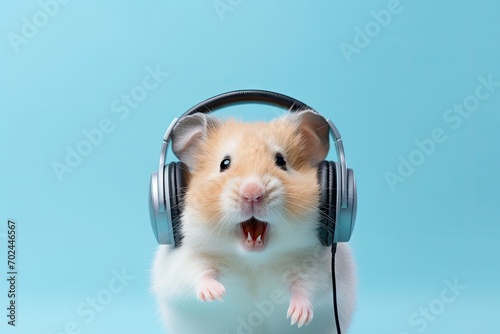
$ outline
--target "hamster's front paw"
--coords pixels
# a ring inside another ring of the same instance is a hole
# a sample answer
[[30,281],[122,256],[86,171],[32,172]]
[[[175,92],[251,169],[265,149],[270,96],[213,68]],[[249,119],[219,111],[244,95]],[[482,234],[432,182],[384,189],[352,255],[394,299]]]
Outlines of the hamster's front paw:
[[225,294],[226,290],[224,286],[214,278],[210,276],[204,276],[201,281],[199,285],[197,296],[201,301],[207,302],[211,302],[217,299],[222,301],[222,298]]
[[313,317],[313,311],[312,306],[310,302],[306,297],[292,294],[290,303],[287,314],[287,319],[291,317],[291,325],[297,324],[299,328],[310,323]]

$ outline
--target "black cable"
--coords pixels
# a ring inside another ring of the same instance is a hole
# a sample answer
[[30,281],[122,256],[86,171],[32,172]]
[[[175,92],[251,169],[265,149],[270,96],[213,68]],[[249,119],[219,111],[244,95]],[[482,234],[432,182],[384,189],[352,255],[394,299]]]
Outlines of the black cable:
[[336,281],[335,268],[335,256],[337,245],[336,243],[333,243],[332,248],[332,260],[331,265],[332,277],[333,297],[333,303],[335,319],[337,331],[338,334],[341,334],[340,322],[339,319],[337,303]]

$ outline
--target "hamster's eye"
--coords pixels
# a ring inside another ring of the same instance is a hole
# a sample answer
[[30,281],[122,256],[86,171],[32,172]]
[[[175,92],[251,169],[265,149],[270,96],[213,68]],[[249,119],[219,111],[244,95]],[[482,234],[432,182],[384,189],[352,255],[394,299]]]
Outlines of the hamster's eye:
[[286,166],[286,162],[282,154],[278,153],[277,153],[275,157],[275,164],[279,167],[284,170],[287,170]]
[[229,168],[230,164],[231,161],[229,157],[226,157],[221,161],[220,166],[220,172],[223,172]]

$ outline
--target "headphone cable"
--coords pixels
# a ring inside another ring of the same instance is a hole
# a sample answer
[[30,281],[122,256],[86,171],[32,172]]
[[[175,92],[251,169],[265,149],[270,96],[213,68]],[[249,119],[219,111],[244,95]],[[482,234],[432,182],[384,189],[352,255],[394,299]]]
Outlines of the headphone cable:
[[335,319],[337,331],[338,334],[341,334],[340,322],[339,319],[337,303],[336,279],[335,268],[335,257],[337,245],[337,243],[333,243],[332,248],[332,256],[331,267],[332,277],[333,299],[333,304]]

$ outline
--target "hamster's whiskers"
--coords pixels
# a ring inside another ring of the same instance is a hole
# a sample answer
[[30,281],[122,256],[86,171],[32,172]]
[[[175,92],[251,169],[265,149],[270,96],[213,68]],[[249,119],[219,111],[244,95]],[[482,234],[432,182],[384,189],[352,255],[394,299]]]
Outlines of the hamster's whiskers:
[[[215,228],[211,229],[211,230],[208,236],[205,237],[202,246],[202,248],[205,248],[208,242],[212,240],[212,236],[214,232],[218,229],[219,226],[218,221],[220,220],[214,219],[208,219],[208,224],[213,225],[215,225]],[[218,238],[220,235],[220,230],[219,233]]]
[[[326,226],[320,222],[317,223],[319,223],[319,227],[333,234],[335,231],[331,228],[328,226]],[[320,218],[323,218],[335,223],[334,220],[324,213],[318,210]]]
[[227,213],[221,218],[220,222],[221,224],[219,231],[218,238],[219,238],[221,233],[225,226],[227,227],[226,230],[226,235],[229,235],[230,230],[231,226],[230,222],[231,220],[229,219],[231,215]]
[[[277,206],[285,212],[285,214],[288,214],[295,218],[296,218],[283,204],[277,203],[276,206]],[[285,222],[285,226],[287,226],[290,231],[292,231],[292,227],[286,219],[281,219]]]

